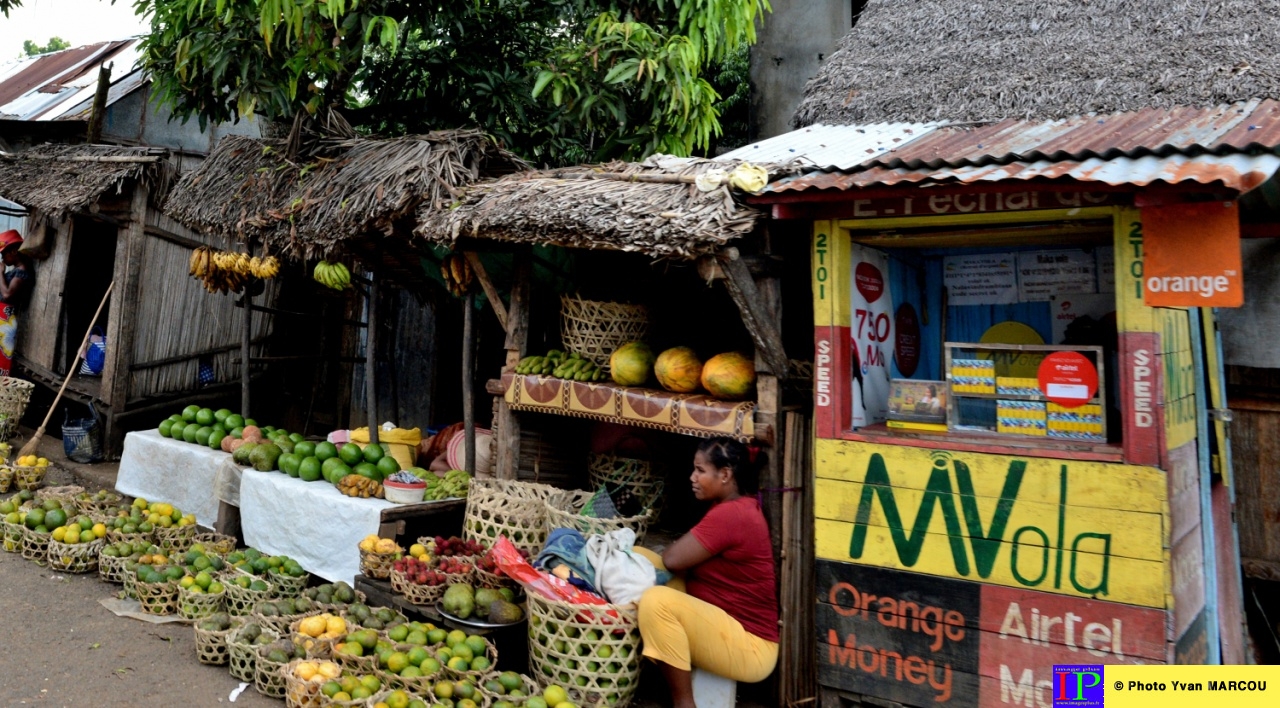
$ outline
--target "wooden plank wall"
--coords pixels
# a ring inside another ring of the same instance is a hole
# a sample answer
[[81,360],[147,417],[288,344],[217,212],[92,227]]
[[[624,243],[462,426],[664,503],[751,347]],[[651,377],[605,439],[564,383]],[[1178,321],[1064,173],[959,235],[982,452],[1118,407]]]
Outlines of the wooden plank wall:
[[1232,398],[1229,405],[1233,415],[1231,426],[1235,483],[1237,496],[1236,510],[1242,562],[1250,576],[1269,577],[1274,571],[1274,579],[1280,580],[1280,453],[1280,402],[1249,398]]
[[56,362],[58,350],[58,340],[62,319],[64,280],[66,276],[72,240],[73,219],[66,219],[59,224],[55,230],[48,258],[35,262],[35,285],[31,293],[19,331],[18,352],[33,363],[52,371],[57,371]]

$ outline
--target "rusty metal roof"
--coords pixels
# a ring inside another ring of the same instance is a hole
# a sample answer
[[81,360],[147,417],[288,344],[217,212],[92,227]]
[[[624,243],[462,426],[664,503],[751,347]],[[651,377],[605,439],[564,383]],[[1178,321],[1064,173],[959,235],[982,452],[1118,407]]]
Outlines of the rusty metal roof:
[[[114,86],[139,71],[137,45],[140,41],[136,39],[102,42],[31,57],[0,68],[0,118],[15,120],[57,120],[70,110],[81,104],[95,92],[99,67],[107,63],[113,63],[112,82]],[[122,97],[121,91],[112,91],[111,99]]]
[[[987,125],[882,124],[877,126],[813,126],[729,152],[727,158],[757,159],[759,153],[778,160],[780,150],[791,149],[814,164],[818,171],[779,180],[766,188],[770,193],[811,189],[845,189],[910,182],[971,182],[1016,179],[1069,179],[1118,185],[1191,182],[1222,185],[1241,191],[1253,189],[1278,171],[1274,156],[1280,152],[1280,102],[1267,99],[1206,108],[1151,109],[1106,115],[1088,115],[1049,121],[1007,120]],[[884,135],[909,138],[886,149],[867,150],[875,145],[884,146]],[[860,141],[847,139],[851,135],[867,136]]]

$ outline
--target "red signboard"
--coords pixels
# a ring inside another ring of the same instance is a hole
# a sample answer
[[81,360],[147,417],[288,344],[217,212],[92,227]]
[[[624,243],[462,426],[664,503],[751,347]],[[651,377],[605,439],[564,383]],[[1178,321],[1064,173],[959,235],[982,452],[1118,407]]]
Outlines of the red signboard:
[[1164,448],[1163,387],[1163,377],[1158,358],[1159,349],[1159,334],[1142,332],[1122,332],[1119,336],[1121,367],[1120,386],[1124,428],[1123,440],[1125,459],[1129,464],[1158,465]]
[[1095,366],[1088,358],[1077,352],[1063,351],[1053,353],[1045,357],[1038,368],[1038,377],[1040,390],[1049,400],[1065,407],[1077,407],[1085,404],[1096,395],[1098,387],[1098,374]]

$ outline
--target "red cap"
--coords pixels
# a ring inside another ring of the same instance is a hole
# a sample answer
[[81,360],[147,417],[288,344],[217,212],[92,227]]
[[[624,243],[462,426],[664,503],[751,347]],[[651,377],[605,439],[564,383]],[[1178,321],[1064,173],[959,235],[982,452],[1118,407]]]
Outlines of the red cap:
[[12,246],[20,245],[23,243],[23,239],[18,231],[14,229],[11,229],[0,233],[0,251],[7,249]]

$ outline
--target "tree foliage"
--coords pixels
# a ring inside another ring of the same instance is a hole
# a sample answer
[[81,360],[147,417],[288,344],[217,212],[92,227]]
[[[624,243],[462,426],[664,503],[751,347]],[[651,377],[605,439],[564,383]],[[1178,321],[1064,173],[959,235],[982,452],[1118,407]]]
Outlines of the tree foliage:
[[70,43],[56,36],[50,38],[47,44],[42,47],[31,40],[24,40],[23,47],[24,54],[29,57],[70,48]]
[[739,47],[754,42],[756,24],[769,9],[768,0],[455,0],[425,3],[413,0],[134,0],[137,12],[150,14],[152,33],[144,41],[144,58],[157,92],[183,120],[228,121],[253,114],[277,121],[332,105],[345,107],[352,123],[362,130],[391,134],[467,126],[481,126],[538,163],[549,164],[622,156],[634,158],[657,151],[684,155],[709,149],[721,131],[717,108],[720,95],[708,79]]
[[0,0],[0,14],[3,14],[7,17],[12,9],[15,9],[21,6],[23,0]]

